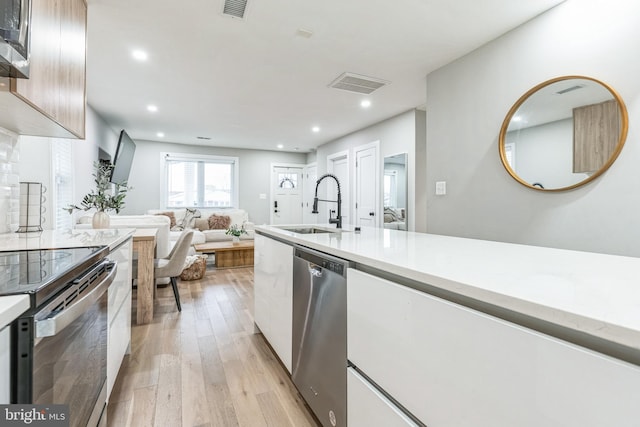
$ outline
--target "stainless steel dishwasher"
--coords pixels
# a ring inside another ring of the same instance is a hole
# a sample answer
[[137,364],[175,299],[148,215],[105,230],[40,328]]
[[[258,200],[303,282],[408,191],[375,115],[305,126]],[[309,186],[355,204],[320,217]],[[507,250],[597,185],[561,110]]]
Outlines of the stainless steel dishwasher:
[[347,268],[351,265],[349,261],[309,249],[296,247],[294,254],[293,315],[293,355],[292,379],[301,394],[323,426],[327,427],[346,426],[347,361],[346,296],[346,278]]

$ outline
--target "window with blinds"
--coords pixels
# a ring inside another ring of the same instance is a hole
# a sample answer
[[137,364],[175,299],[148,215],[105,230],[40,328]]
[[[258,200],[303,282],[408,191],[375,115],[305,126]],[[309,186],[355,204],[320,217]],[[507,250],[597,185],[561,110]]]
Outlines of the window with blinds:
[[53,178],[54,187],[53,189],[53,200],[54,212],[53,217],[55,229],[69,229],[73,227],[72,215],[63,209],[73,203],[73,158],[72,141],[68,139],[55,139],[52,146]]
[[163,196],[165,200],[164,206],[168,208],[195,207],[216,207],[229,208],[238,206],[238,159],[234,157],[210,156],[194,156],[164,153],[163,157],[164,161],[165,185],[163,189]]

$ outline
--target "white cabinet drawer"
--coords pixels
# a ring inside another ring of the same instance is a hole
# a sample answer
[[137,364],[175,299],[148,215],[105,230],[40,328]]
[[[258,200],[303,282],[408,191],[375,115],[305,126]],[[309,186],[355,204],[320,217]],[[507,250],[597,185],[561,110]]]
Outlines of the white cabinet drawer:
[[117,262],[117,270],[115,280],[108,288],[108,344],[107,367],[107,399],[111,392],[124,357],[129,349],[131,334],[132,274],[131,268],[132,250],[131,239],[111,252],[108,257]]
[[0,404],[10,404],[10,326],[7,326],[0,330]]
[[348,359],[422,422],[430,426],[521,427],[562,426],[638,426],[640,412],[640,367],[608,357],[496,318],[350,268],[348,275]]
[[389,400],[368,382],[352,368],[349,368],[347,378],[347,392],[348,410],[347,423],[349,427],[369,427],[374,426],[397,427],[417,427],[417,425]]
[[131,293],[132,283],[132,272],[131,270],[132,246],[130,241],[117,248],[109,254],[109,258],[118,262],[116,276],[108,291],[109,311],[109,323],[111,323],[115,315],[121,306],[126,297]]
[[112,390],[123,359],[129,348],[131,332],[131,290],[128,297],[124,299],[123,303],[118,311],[109,327],[108,355],[107,372],[107,396],[109,396]]

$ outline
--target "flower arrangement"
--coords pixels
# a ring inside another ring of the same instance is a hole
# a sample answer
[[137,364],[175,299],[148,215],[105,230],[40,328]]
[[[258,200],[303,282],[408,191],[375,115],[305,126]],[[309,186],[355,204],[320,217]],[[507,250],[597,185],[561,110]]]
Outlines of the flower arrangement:
[[115,192],[111,195],[111,186],[110,179],[113,166],[110,162],[94,161],[95,172],[93,175],[95,179],[96,189],[85,195],[79,206],[77,205],[70,205],[65,208],[70,214],[75,210],[88,210],[93,208],[100,212],[106,212],[114,209],[118,213],[124,206],[124,201],[127,191],[133,188],[128,186],[126,181],[119,183],[115,183]]
[[237,224],[233,224],[226,230],[225,234],[227,235],[231,235],[238,238],[242,235],[244,234],[248,234],[244,227],[244,224],[241,226],[239,228]]

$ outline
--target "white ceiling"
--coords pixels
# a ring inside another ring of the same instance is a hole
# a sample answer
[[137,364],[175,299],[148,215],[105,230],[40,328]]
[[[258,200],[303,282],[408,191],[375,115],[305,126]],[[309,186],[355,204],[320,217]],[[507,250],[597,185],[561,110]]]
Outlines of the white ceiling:
[[[88,35],[87,88],[88,103],[116,130],[126,129],[132,138],[193,144],[274,150],[281,143],[284,150],[306,152],[324,143],[413,108],[424,107],[426,99],[426,75],[539,14],[563,0],[249,0],[245,18],[241,20],[221,15],[223,0],[88,0]],[[366,110],[358,105],[366,96],[327,87],[342,72],[351,72],[385,80],[391,83],[367,96],[373,104]],[[132,49],[144,49],[149,55],[147,62],[136,62],[131,55]],[[296,35],[299,29],[313,31],[310,39]],[[155,104],[159,110],[152,114],[145,109],[148,104]],[[321,127],[320,133],[311,133],[311,126]],[[198,140],[198,136],[211,137],[210,141]],[[164,132],[165,138],[157,138],[157,132]]]

